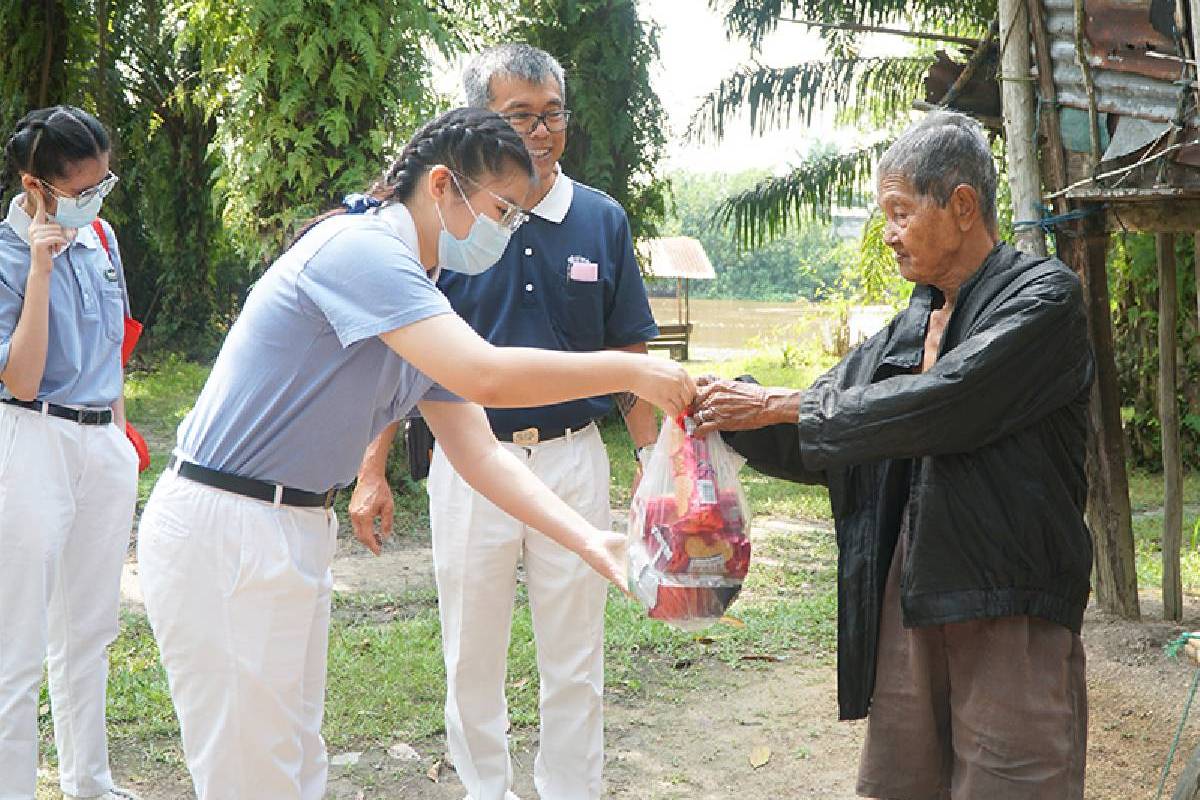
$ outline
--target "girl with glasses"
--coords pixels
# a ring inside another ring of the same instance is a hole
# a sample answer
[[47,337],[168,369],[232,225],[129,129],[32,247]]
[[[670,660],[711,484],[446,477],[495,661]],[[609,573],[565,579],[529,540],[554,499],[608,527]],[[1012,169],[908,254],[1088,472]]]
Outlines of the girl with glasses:
[[[618,352],[576,354],[491,346],[458,317],[433,282],[439,269],[478,274],[500,259],[535,179],[533,165],[520,136],[494,112],[457,108],[423,126],[370,190],[306,225],[253,288],[191,413],[179,429],[176,454],[153,491],[138,528],[142,589],[181,725],[185,755],[199,800],[317,800],[325,790],[328,760],[321,736],[334,553],[338,523],[329,506],[335,491],[352,483],[367,446],[386,426],[419,408],[452,463],[491,502],[580,554],[595,570],[617,584],[624,585],[623,537],[591,526],[550,491],[494,439],[481,405],[519,407],[632,390],[674,414],[691,402],[695,389],[686,372],[670,361]],[[377,553],[380,543],[364,533],[365,543]]]
[[69,798],[132,799],[131,792],[114,787],[109,767],[105,726],[107,648],[117,635],[120,574],[129,542],[136,492],[137,456],[125,434],[121,349],[128,303],[115,234],[97,217],[103,200],[117,180],[109,170],[110,140],[100,121],[76,107],[58,106],[28,112],[7,140],[5,190],[19,179],[20,190],[0,225],[0,799],[34,799],[38,761],[38,688],[46,661],[62,792]]

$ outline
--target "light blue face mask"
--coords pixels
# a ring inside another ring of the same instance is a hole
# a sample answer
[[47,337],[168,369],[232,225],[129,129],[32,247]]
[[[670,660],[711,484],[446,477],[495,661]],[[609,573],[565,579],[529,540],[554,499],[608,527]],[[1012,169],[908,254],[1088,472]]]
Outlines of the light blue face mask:
[[57,209],[55,214],[47,217],[65,228],[72,228],[79,229],[89,226],[99,215],[103,201],[103,197],[97,193],[82,206],[78,206],[74,201],[57,198]]
[[470,276],[482,274],[500,259],[507,247],[511,236],[511,231],[485,215],[475,213],[453,173],[454,184],[475,216],[475,220],[465,239],[459,239],[448,231],[440,207],[435,205],[442,227],[438,241],[438,259],[440,268]]

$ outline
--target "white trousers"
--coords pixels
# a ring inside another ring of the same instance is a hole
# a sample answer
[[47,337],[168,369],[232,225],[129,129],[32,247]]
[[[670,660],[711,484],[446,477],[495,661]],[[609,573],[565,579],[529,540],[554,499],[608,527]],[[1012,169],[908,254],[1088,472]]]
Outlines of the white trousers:
[[105,726],[107,647],[117,637],[121,569],[128,546],[136,497],[137,455],[116,425],[83,425],[0,403],[0,800],[34,800],[38,762],[38,698],[44,663],[48,663],[49,685],[62,792],[83,797],[101,795],[112,787]]
[[185,755],[198,800],[319,800],[325,791],[328,765],[322,730],[332,583],[330,567],[336,546],[337,521],[333,511],[273,505],[204,486],[166,471],[156,485],[139,525],[138,554],[142,590],[180,724]]
[[[506,514],[467,485],[437,447],[428,480],[434,558],[447,678],[446,722],[448,746],[453,763],[472,800],[503,800],[513,784],[507,741],[506,664],[515,594],[517,565],[522,556],[535,636],[540,683],[540,747],[534,766],[535,785],[542,800],[593,800],[601,796],[603,757],[603,668],[604,612],[608,583],[574,554]],[[563,499],[597,527],[611,527],[608,459],[598,431],[594,425],[577,433],[528,448],[505,445]]]

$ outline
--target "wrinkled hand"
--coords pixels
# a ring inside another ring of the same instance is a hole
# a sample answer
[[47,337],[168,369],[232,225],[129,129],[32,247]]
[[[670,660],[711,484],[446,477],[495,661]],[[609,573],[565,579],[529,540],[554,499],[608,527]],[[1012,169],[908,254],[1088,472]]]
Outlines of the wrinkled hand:
[[[1200,639],[1189,639],[1186,643],[1183,652],[1191,661],[1195,666],[1200,667]],[[1200,635],[1200,632],[1193,632],[1193,635]]]
[[[383,542],[392,536],[394,515],[394,500],[386,478],[382,475],[364,476],[360,475],[350,500],[348,508],[355,537],[375,555],[380,556]],[[376,520],[380,522],[376,532]]]
[[692,377],[682,366],[671,360],[642,355],[638,355],[639,365],[636,385],[631,387],[638,396],[658,407],[668,416],[673,417],[681,413],[691,405],[696,395],[696,385]]
[[752,383],[720,379],[707,375],[697,379],[698,390],[693,417],[698,424],[696,435],[703,436],[718,430],[734,431],[755,429],[771,424],[772,420],[766,418],[768,402],[772,395],[768,388]]
[[625,536],[608,530],[596,529],[594,535],[589,538],[586,548],[580,554],[585,562],[628,596],[626,557],[627,541]]
[[31,250],[31,269],[36,272],[49,272],[52,268],[52,259],[70,243],[70,233],[60,225],[47,220],[44,200],[40,192],[31,192],[30,196],[35,207],[33,218],[28,230]]

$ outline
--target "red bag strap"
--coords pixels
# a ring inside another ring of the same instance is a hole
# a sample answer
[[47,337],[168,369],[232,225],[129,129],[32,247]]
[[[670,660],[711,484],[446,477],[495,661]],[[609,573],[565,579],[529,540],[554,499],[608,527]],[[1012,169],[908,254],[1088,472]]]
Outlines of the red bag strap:
[[112,259],[112,255],[105,229],[103,224],[99,218],[90,223],[100,241],[111,263]]

